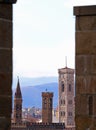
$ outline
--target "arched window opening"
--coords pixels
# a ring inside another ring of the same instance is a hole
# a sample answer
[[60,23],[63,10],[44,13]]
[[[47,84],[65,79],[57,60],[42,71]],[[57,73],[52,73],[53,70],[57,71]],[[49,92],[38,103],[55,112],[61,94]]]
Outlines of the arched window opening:
[[63,93],[64,91],[64,85],[63,81],[61,85],[62,89],[61,89]]
[[45,98],[43,98],[43,108],[46,109],[47,105],[47,99]]

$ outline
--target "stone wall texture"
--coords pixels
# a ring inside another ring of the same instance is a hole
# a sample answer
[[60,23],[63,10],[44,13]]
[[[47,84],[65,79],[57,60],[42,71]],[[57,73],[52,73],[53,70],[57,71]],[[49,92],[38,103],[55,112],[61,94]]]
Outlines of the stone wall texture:
[[0,2],[0,130],[10,130],[11,128],[10,129],[11,120],[11,116],[12,102],[11,104],[12,96],[12,89],[11,91],[12,83],[12,46],[13,48],[12,41],[12,4],[1,4]]
[[[76,45],[75,59],[76,75],[76,107],[75,112],[76,130],[96,130],[96,91],[96,6],[82,6],[80,7],[74,7],[74,14],[76,17],[76,33],[75,37]],[[90,104],[89,101],[89,97],[92,97],[92,101]],[[92,114],[90,116],[90,110]],[[91,104],[91,108],[90,106]]]

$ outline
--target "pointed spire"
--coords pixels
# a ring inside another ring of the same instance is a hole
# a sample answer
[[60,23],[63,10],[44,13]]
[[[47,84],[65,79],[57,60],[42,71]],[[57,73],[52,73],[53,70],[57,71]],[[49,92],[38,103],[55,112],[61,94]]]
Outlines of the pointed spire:
[[67,56],[65,56],[65,66],[67,69]]
[[15,98],[22,98],[21,89],[20,88],[19,77],[17,77],[18,79],[16,90],[15,94]]

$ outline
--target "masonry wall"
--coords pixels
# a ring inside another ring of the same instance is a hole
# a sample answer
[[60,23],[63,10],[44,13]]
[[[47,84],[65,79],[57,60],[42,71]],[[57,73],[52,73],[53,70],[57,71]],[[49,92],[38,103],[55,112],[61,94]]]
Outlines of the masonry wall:
[[11,115],[11,111],[12,103],[11,105],[12,92],[11,88],[12,82],[12,46],[13,48],[12,43],[12,4],[0,4],[0,130],[2,129],[3,130],[10,130]]
[[65,129],[65,124],[63,123],[27,123],[23,124],[24,123],[20,124],[12,124],[11,130],[75,130],[73,129]]
[[[76,52],[75,56],[76,68],[76,106],[75,112],[76,118],[75,116],[76,124],[76,130],[96,130],[96,91],[96,6],[84,6],[80,7],[75,7],[74,9],[74,13],[76,17],[76,35],[75,33],[76,41]],[[91,101],[89,105],[89,97],[92,97],[92,101],[90,100]],[[91,110],[91,115],[90,113]],[[90,106],[91,104],[91,108]]]

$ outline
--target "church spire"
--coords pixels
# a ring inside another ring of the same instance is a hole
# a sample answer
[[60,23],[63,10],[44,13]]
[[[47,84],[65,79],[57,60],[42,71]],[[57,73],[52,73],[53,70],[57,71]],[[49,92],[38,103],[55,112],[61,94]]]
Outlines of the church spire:
[[22,96],[20,86],[19,79],[18,77],[17,85],[14,97],[14,122],[17,123],[21,123],[22,121]]
[[21,90],[20,87],[19,78],[18,76],[17,88],[16,86],[15,98],[22,98]]
[[65,68],[67,68],[67,55],[65,58]]

